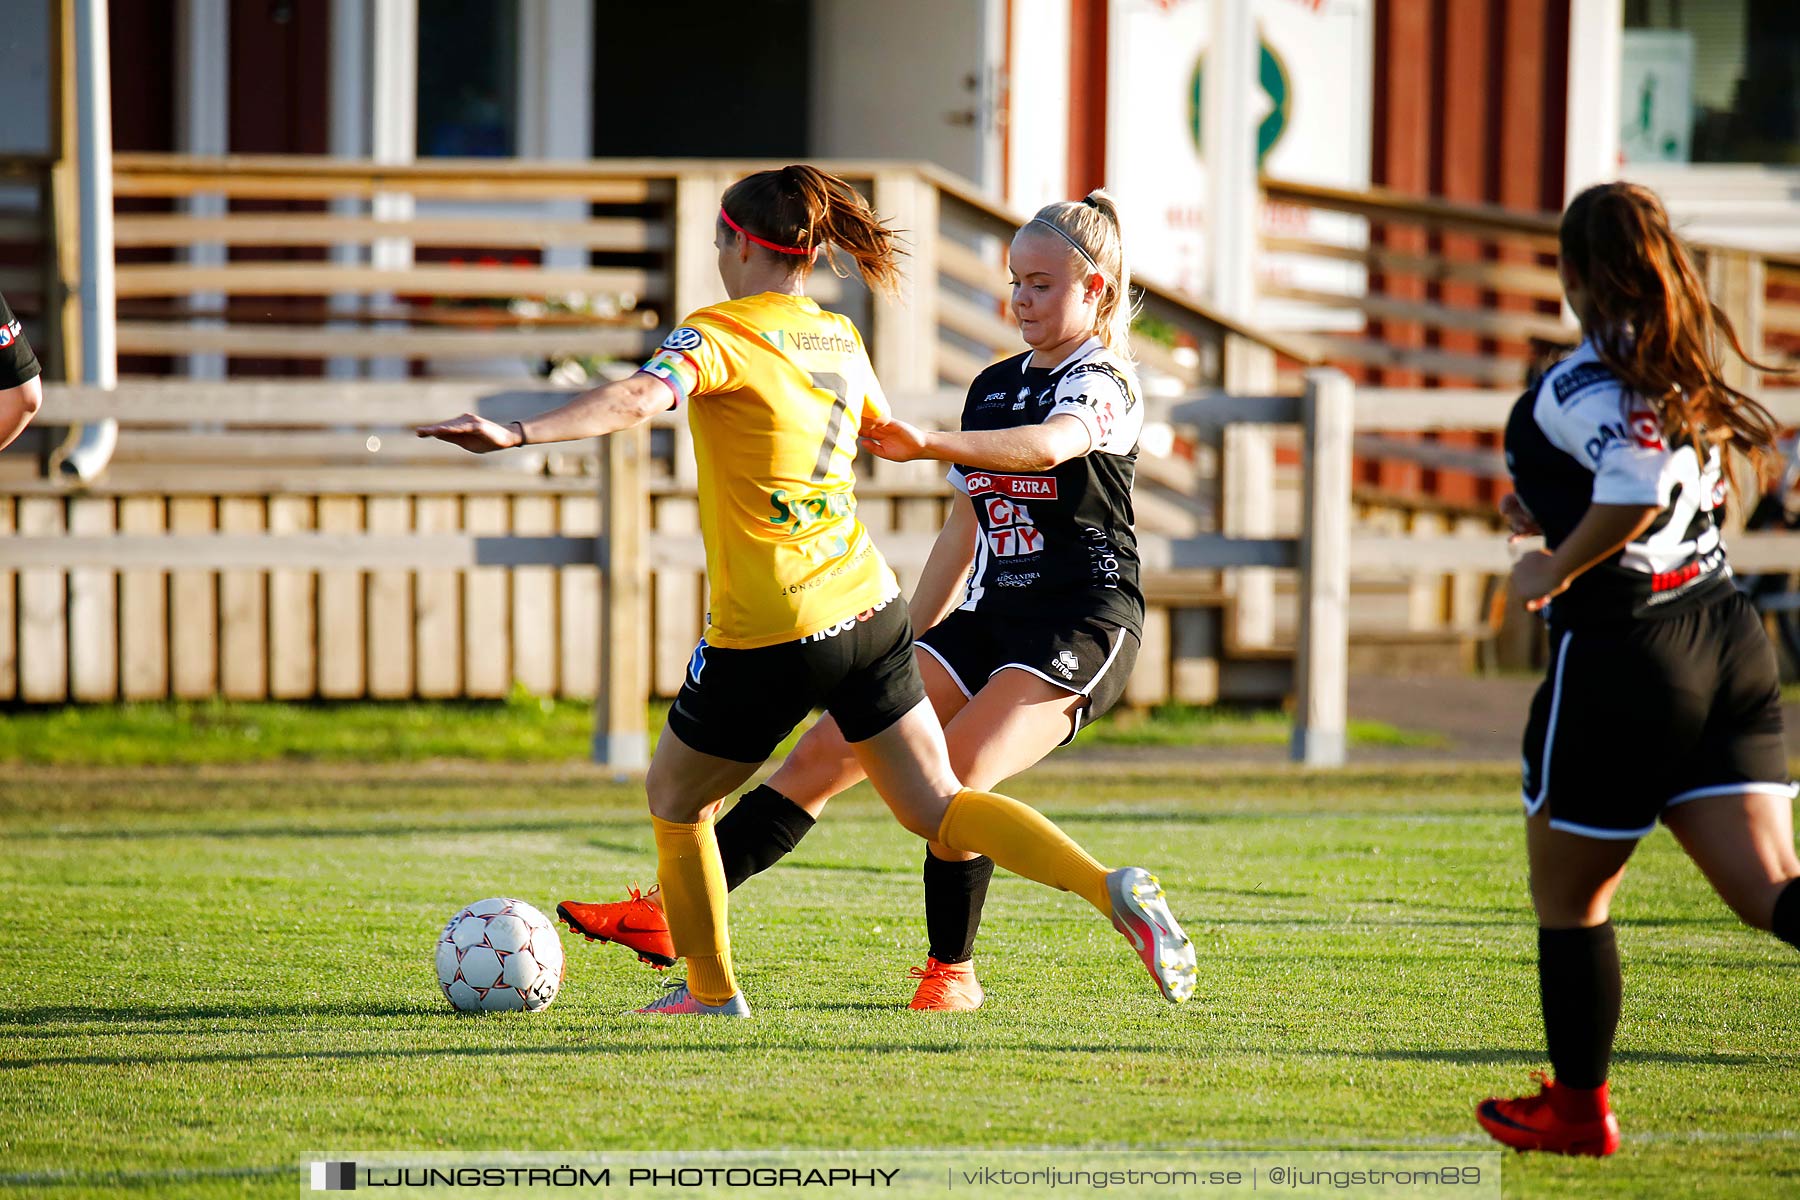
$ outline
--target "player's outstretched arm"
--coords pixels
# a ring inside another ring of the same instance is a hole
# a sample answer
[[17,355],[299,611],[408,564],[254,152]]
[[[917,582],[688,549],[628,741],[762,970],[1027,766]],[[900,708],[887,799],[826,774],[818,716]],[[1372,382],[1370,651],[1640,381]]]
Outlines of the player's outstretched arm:
[[949,432],[926,431],[894,417],[867,427],[862,432],[862,445],[877,456],[894,461],[910,461],[922,458],[956,463],[980,469],[998,471],[1043,471],[1088,453],[1091,444],[1088,429],[1075,417],[1057,414],[1038,424],[998,430]]
[[668,386],[652,376],[640,373],[585,392],[565,404],[532,417],[502,425],[469,412],[451,420],[416,428],[418,437],[441,439],[477,454],[529,444],[570,441],[602,436],[640,424],[671,406],[675,398]]
[[0,448],[7,446],[23,431],[41,408],[42,400],[41,379],[34,377],[16,387],[0,390]]

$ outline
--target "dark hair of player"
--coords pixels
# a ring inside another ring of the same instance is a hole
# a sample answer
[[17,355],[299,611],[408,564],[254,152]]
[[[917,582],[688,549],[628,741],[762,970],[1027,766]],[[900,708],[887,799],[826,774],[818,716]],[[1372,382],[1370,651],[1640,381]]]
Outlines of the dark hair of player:
[[877,217],[866,200],[847,181],[803,163],[759,172],[731,184],[722,197],[722,221],[770,252],[790,259],[794,271],[810,271],[815,251],[823,247],[834,270],[838,269],[832,247],[844,250],[854,261],[859,274],[869,287],[891,295],[899,284],[899,246],[894,233]]
[[1748,455],[1760,468],[1778,432],[1778,423],[1762,404],[1728,384],[1722,375],[1723,340],[1741,360],[1761,370],[1772,369],[1749,358],[1727,316],[1711,302],[1687,250],[1674,233],[1662,203],[1651,189],[1627,182],[1612,182],[1587,188],[1569,203],[1559,227],[1559,245],[1563,262],[1586,295],[1587,312],[1578,313],[1602,361],[1622,383],[1655,408],[1669,441],[1690,441],[1700,450],[1703,439],[1726,442]]

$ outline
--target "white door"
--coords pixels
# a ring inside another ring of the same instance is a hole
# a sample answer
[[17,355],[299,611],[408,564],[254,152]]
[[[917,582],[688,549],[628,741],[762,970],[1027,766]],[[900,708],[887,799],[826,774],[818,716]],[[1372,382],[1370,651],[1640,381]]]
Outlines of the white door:
[[814,76],[811,120],[813,153],[822,158],[909,158],[933,161],[995,195],[1000,189],[999,93],[1003,68],[1004,0],[909,0],[905,3],[873,3],[825,0],[814,8]]

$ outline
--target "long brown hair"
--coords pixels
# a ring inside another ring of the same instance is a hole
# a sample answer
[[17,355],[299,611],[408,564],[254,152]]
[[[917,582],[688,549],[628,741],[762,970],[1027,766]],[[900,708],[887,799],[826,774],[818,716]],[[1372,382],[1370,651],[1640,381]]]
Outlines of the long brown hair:
[[1761,403],[1728,384],[1722,375],[1723,341],[1744,362],[1763,371],[1773,369],[1748,357],[1728,317],[1710,299],[1685,246],[1673,232],[1662,202],[1651,189],[1627,182],[1612,182],[1587,188],[1569,203],[1559,227],[1559,244],[1563,262],[1586,292],[1588,312],[1578,313],[1602,361],[1618,379],[1653,407],[1669,441],[1725,443],[1747,454],[1760,469],[1780,427]]
[[802,163],[755,173],[732,184],[724,193],[721,207],[744,232],[780,246],[805,252],[791,256],[794,271],[810,271],[816,250],[823,248],[834,270],[838,270],[833,246],[850,255],[860,276],[870,288],[892,295],[900,281],[899,258],[902,253],[894,232],[875,214],[867,201],[847,181]]
[[1070,243],[1070,255],[1101,275],[1106,283],[1096,313],[1096,332],[1107,349],[1127,365],[1134,361],[1128,336],[1134,312],[1130,297],[1130,271],[1124,255],[1119,211],[1112,195],[1097,188],[1080,201],[1054,202],[1040,209],[1025,228],[1036,222],[1051,226]]

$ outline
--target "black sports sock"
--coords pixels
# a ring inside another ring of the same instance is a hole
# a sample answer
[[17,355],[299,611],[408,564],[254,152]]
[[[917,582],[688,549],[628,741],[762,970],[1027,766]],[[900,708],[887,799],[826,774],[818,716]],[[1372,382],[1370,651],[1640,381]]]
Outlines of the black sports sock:
[[747,879],[767,869],[793,850],[815,823],[815,819],[801,807],[767,785],[760,785],[747,793],[727,812],[717,819],[714,830],[724,870],[728,890],[735,889]]
[[1800,950],[1800,877],[1789,882],[1778,896],[1774,908],[1771,924],[1771,931],[1774,936]]
[[1576,1088],[1595,1088],[1605,1083],[1621,1006],[1622,976],[1614,929],[1608,921],[1596,927],[1569,929],[1538,929],[1540,990],[1549,1056],[1557,1083]]
[[967,861],[949,861],[936,857],[927,849],[924,867],[925,903],[930,956],[940,963],[953,964],[971,960],[987,890],[994,871],[994,861],[984,856]]

